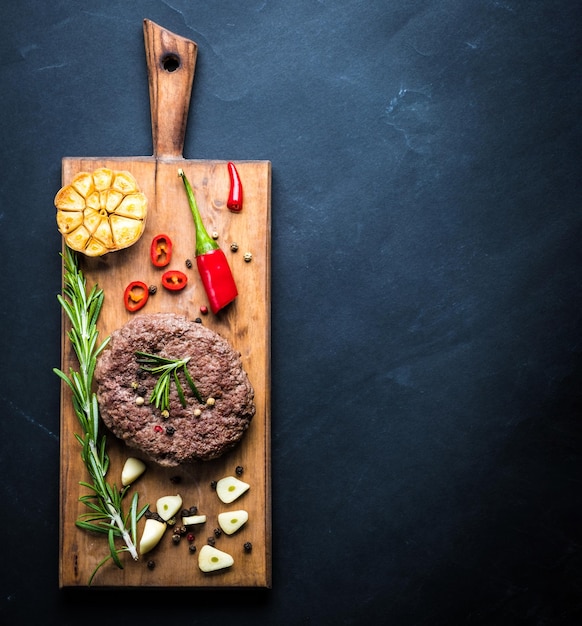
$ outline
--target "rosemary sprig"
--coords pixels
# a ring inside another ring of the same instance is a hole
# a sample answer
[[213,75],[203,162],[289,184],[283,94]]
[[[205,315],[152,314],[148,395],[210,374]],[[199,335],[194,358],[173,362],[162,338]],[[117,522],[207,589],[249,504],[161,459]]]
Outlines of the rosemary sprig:
[[[70,368],[68,375],[55,367],[53,371],[71,388],[74,409],[83,433],[74,435],[81,446],[81,457],[93,482],[80,481],[80,485],[89,489],[90,493],[78,498],[91,511],[81,515],[75,522],[79,528],[106,534],[108,539],[109,553],[96,567],[89,580],[89,586],[99,568],[110,559],[120,568],[124,569],[118,554],[127,550],[134,560],[138,560],[136,545],[136,524],[147,509],[147,505],[138,512],[138,494],[134,493],[128,514],[123,513],[122,501],[129,487],[118,490],[115,485],[111,486],[105,479],[110,463],[106,448],[106,436],[99,434],[99,409],[96,395],[92,390],[93,376],[98,356],[109,342],[109,338],[98,344],[97,321],[103,305],[104,293],[96,284],[88,293],[84,275],[79,268],[76,254],[66,246],[63,257],[64,268],[63,295],[56,295],[71,324],[68,336],[79,363],[79,371]],[[118,548],[115,542],[120,537],[125,544]]]
[[159,377],[148,400],[161,411],[169,411],[169,398],[171,383],[174,382],[181,405],[186,407],[186,400],[183,388],[177,373],[181,370],[192,392],[199,402],[203,402],[202,397],[197,388],[187,368],[187,364],[190,360],[190,357],[179,359],[168,358],[140,351],[136,351],[137,362],[140,364],[140,368]]

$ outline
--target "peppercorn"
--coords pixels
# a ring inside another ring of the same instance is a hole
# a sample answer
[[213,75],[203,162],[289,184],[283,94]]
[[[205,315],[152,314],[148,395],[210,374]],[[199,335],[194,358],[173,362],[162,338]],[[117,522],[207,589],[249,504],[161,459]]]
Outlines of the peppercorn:
[[186,538],[189,543],[192,543],[195,539],[195,535],[192,533],[188,533]]
[[212,238],[216,240],[217,239],[219,238],[219,233],[217,231],[213,231],[212,234]]
[[159,433],[163,432],[163,428],[159,425],[155,425],[154,427],[154,431]]
[[147,394],[147,390],[145,386],[141,385],[139,385],[136,391],[138,395],[143,397]]
[[195,553],[197,548],[196,547],[194,544],[190,544],[189,547],[190,554],[191,553]]
[[213,532],[214,532],[215,537],[219,538],[222,534],[222,530],[219,528],[215,528]]
[[198,317],[193,320],[197,323],[202,323],[202,319],[199,317]]
[[233,252],[237,252],[239,248],[238,244],[236,242],[232,242],[230,246],[230,250]]
[[252,543],[250,542],[245,542],[243,548],[244,546],[244,551],[248,553],[252,551]]
[[196,506],[191,506],[188,511],[188,515],[196,515],[198,512],[198,507]]
[[182,509],[180,513],[180,516],[183,517],[188,517],[189,515],[190,514],[188,509]]
[[156,294],[157,292],[157,286],[155,285],[150,285],[148,289],[149,294],[152,295]]
[[180,542],[181,538],[182,537],[178,534],[173,534],[172,537],[172,541],[174,544],[178,544]]
[[165,409],[161,412],[161,416],[165,419],[169,418],[169,411],[166,409]]
[[215,542],[215,537],[211,536],[207,538],[207,541],[208,545],[215,546],[216,540]]
[[238,476],[242,475],[244,470],[243,467],[239,465],[235,468],[235,472]]
[[172,436],[175,432],[175,428],[171,426],[167,426],[169,427],[166,427],[166,433],[168,436]]
[[187,258],[189,259],[186,259],[185,264],[188,269],[191,269],[193,264],[192,263],[191,259]]
[[131,388],[135,390],[137,390],[138,387],[138,383],[136,381],[132,381],[131,384]]
[[252,253],[248,252],[247,251],[244,255],[244,261],[248,263],[249,262],[252,260]]
[[155,567],[155,561],[151,560],[148,560],[147,565],[148,569],[153,570]]
[[141,396],[137,396],[135,400],[135,404],[138,406],[143,406],[145,402],[145,399]]
[[216,490],[217,485],[217,481],[213,480],[212,482],[211,480],[210,487],[214,490]]
[[167,520],[167,525],[170,526],[174,526],[176,523],[176,517],[174,516]]
[[203,305],[201,306],[200,307],[200,312],[204,315],[208,314],[208,307],[204,305]]
[[163,518],[155,511],[150,511],[152,510],[148,508],[144,514],[145,518],[148,519],[153,519],[157,521],[164,522]]
[[206,401],[207,406],[214,406],[215,404],[215,399],[213,397],[209,397]]
[[200,416],[202,413],[200,409],[198,408],[196,408],[193,413],[195,417],[200,417]]
[[174,529],[174,533],[179,535],[182,536],[186,535],[187,531],[185,527],[183,526],[178,526]]

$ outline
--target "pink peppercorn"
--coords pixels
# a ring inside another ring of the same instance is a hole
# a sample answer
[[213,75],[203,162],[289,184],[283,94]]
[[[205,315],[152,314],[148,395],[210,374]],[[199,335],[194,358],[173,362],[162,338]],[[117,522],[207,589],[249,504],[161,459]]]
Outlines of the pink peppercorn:
[[159,433],[163,432],[164,429],[159,425],[157,425],[154,427],[154,431],[158,433]]
[[188,542],[192,543],[194,541],[195,537],[193,533],[188,533],[187,538]]
[[204,305],[203,304],[200,308],[200,312],[204,315],[206,315],[208,312],[208,307]]

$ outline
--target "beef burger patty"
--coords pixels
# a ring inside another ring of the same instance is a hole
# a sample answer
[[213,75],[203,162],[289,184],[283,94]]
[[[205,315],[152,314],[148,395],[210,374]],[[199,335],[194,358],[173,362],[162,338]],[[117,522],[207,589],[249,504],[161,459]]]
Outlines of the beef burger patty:
[[[105,425],[129,446],[140,451],[149,459],[163,466],[175,466],[186,462],[210,460],[218,457],[238,443],[247,429],[256,411],[253,388],[243,367],[240,356],[223,337],[200,323],[192,322],[178,314],[138,314],[122,327],[112,333],[109,345],[99,358],[95,373],[100,412]],[[186,402],[183,408],[173,380],[170,389],[169,415],[165,415],[148,400],[159,377],[143,370],[137,360],[137,351],[174,359],[189,357],[187,368],[202,398],[202,403],[192,392],[181,371],[179,375]]]

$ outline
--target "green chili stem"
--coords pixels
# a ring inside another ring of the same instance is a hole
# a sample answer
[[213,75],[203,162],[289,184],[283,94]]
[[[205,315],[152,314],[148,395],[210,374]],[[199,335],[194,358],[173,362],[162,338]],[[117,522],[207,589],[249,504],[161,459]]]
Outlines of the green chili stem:
[[218,244],[208,233],[205,227],[199,212],[193,190],[183,170],[180,168],[178,171],[183,181],[194,221],[196,233],[196,244],[195,253],[197,257],[219,248]]

